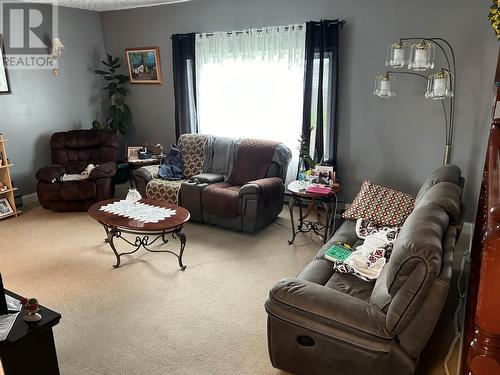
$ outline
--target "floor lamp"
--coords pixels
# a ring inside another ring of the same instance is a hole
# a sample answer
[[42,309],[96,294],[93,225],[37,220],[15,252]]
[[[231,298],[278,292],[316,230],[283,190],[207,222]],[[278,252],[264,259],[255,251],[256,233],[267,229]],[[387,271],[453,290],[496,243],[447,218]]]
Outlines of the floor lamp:
[[[451,161],[454,130],[455,114],[456,70],[455,55],[452,47],[448,41],[442,38],[423,38],[402,38],[397,42],[391,44],[387,49],[387,57],[385,65],[390,68],[406,70],[393,70],[377,76],[375,80],[375,89],[372,94],[382,98],[390,98],[396,95],[394,91],[395,75],[400,74],[413,75],[427,80],[427,90],[425,94],[426,99],[440,100],[442,105],[445,123],[445,145],[443,163],[448,165]],[[436,48],[443,53],[448,67],[443,67],[427,76],[416,72],[434,69],[434,59]]]

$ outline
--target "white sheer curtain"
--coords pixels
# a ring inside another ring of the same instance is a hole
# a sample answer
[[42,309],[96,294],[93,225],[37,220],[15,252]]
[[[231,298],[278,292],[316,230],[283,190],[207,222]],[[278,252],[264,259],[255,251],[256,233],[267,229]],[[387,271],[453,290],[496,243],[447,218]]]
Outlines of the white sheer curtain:
[[257,29],[196,35],[196,68],[199,129],[201,133],[232,137],[269,139],[282,142],[292,150],[293,158],[288,171],[287,180],[292,181],[296,176],[298,160],[298,146],[302,125],[303,89],[305,44],[305,23],[285,26],[275,26]]

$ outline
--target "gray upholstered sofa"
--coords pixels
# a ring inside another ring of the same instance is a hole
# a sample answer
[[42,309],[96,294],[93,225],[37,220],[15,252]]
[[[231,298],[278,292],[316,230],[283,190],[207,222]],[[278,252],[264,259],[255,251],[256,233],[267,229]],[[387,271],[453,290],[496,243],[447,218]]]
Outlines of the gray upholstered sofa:
[[356,245],[360,244],[355,231],[355,222],[350,220],[345,221],[331,239],[296,277],[279,281],[272,289],[265,305],[268,315],[268,345],[270,357],[273,366],[295,374],[403,375],[415,373],[419,356],[433,330],[442,310],[449,289],[452,272],[453,253],[457,239],[462,229],[463,209],[461,202],[463,179],[459,168],[452,164],[436,170],[425,182],[417,196],[414,209],[405,222],[397,239],[391,256],[377,280],[373,282],[364,281],[351,274],[342,274],[333,271],[332,263],[324,259],[324,252],[334,243],[340,241]]
[[[179,139],[177,145],[181,152],[184,164],[183,180],[177,181],[167,181],[159,178],[159,166],[147,166],[134,171],[134,178],[138,189],[142,196],[165,201],[180,205],[188,210],[193,221],[208,223],[245,232],[253,232],[266,226],[274,220],[282,210],[284,193],[284,183],[292,152],[282,143],[274,144],[261,140],[234,139],[196,134],[183,134]],[[258,163],[258,159],[266,149],[270,152],[267,162]],[[245,164],[250,153],[255,161]],[[235,178],[238,173],[234,172],[239,172],[241,178]]]

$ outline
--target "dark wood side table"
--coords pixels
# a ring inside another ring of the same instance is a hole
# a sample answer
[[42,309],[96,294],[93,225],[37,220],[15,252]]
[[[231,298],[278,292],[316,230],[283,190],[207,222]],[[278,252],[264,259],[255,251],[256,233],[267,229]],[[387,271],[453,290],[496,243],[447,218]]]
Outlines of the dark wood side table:
[[[335,228],[335,218],[337,210],[337,193],[341,192],[341,187],[337,184],[332,187],[331,193],[327,195],[311,193],[307,192],[306,184],[299,181],[293,181],[287,186],[287,190],[292,194],[289,203],[289,208],[292,227],[292,238],[287,242],[292,245],[298,233],[307,233],[312,231],[323,239],[323,243],[326,243]],[[299,208],[299,219],[297,227],[295,226],[293,209],[296,204]],[[304,214],[302,205],[303,201],[307,203],[307,208]],[[325,213],[323,218],[318,208],[323,208]],[[308,220],[308,216],[313,216],[313,220]]]
[[[39,322],[27,323],[22,318],[22,312],[18,315],[14,324],[6,339],[0,342],[0,357],[5,375],[43,374],[52,375],[59,375],[59,370],[52,327],[58,324],[61,318],[60,314],[45,307],[40,306],[42,318]],[[19,300],[20,296],[5,289],[5,293]]]

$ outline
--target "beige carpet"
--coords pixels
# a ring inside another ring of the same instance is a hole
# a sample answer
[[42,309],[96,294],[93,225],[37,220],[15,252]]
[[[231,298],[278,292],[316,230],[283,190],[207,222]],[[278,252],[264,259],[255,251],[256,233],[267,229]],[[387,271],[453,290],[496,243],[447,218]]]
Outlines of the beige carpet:
[[[275,223],[255,235],[247,235],[207,225],[189,223],[185,231],[188,237],[184,260],[188,267],[184,272],[179,271],[176,258],[168,254],[137,253],[123,258],[121,269],[112,269],[115,258],[107,244],[103,242],[104,232],[101,226],[83,213],[57,213],[44,210],[35,203],[24,208],[25,213],[21,217],[2,221],[0,227],[0,241],[3,245],[0,255],[0,268],[7,288],[25,296],[38,298],[41,303],[61,313],[61,323],[54,328],[61,374],[280,374],[268,361],[266,337],[266,315],[263,305],[270,287],[281,278],[295,275],[311,258],[321,245],[319,238],[298,235],[295,246],[288,246],[289,230]],[[277,222],[289,227],[288,213],[282,213]]]

